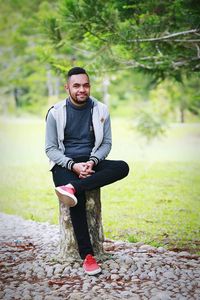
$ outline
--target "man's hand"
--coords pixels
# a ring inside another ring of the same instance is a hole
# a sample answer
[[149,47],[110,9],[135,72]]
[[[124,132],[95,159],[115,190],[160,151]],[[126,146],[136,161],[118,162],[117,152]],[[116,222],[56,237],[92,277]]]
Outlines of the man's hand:
[[79,177],[82,171],[83,172],[84,172],[86,168],[86,163],[85,162],[81,162],[79,163],[75,163],[72,168],[72,171],[78,175]]
[[95,171],[92,169],[94,165],[94,162],[92,161],[87,161],[89,162],[84,162],[76,163],[74,164],[72,169],[74,173],[76,173],[79,177],[80,178],[85,178],[92,175]]
[[92,161],[88,161],[86,162],[87,170],[89,173],[93,173],[96,171],[93,170],[94,164],[94,162]]

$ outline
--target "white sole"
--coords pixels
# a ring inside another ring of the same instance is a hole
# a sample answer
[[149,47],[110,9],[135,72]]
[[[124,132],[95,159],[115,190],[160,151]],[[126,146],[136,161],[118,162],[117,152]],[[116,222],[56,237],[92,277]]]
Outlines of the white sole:
[[102,269],[101,271],[101,268],[98,269],[93,271],[86,271],[84,270],[87,275],[95,275],[101,273]]
[[72,195],[69,193],[65,191],[59,187],[56,187],[55,190],[58,197],[61,202],[70,207],[74,207],[77,203],[77,198],[73,195]]

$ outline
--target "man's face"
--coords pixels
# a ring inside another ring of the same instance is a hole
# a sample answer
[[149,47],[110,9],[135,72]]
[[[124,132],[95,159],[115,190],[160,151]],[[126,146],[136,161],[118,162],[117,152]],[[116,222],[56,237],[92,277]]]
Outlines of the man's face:
[[69,78],[68,82],[65,86],[66,92],[67,90],[72,100],[75,104],[84,104],[87,100],[90,95],[90,85],[88,76],[85,74],[76,74],[78,75],[73,75]]

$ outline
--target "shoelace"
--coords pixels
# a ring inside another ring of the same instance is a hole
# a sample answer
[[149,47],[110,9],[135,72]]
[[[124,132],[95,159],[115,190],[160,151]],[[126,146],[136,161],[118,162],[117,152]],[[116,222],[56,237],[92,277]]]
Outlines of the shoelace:
[[91,265],[91,264],[96,263],[95,258],[94,260],[93,256],[89,256],[86,258],[86,262]]

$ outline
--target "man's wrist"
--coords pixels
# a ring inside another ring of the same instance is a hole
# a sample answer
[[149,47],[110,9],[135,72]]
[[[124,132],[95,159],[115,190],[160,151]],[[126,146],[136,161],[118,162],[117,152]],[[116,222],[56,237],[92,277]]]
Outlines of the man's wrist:
[[92,155],[89,159],[89,161],[95,162],[94,163],[95,167],[99,162],[99,159],[97,157],[93,156]]
[[67,163],[66,168],[71,171],[73,170],[73,167],[75,163],[71,158]]

